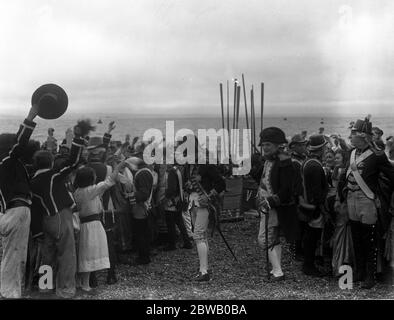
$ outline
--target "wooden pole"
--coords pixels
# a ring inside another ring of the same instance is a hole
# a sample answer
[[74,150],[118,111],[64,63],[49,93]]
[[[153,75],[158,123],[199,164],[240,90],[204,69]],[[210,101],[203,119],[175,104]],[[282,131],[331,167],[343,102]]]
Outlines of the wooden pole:
[[244,97],[245,111],[246,121],[247,129],[249,129],[249,121],[248,116],[247,103],[246,92],[245,85],[244,74],[242,74],[242,79],[243,89]]
[[228,145],[229,149],[228,149],[230,152],[231,140],[230,127],[229,110],[229,82],[227,79],[227,127],[229,138],[229,147]]
[[[235,78],[234,81],[234,93],[233,110],[233,122],[232,129],[235,129],[236,122],[236,110],[237,92],[237,82]],[[233,137],[232,139],[231,137],[230,151],[230,168],[232,164],[232,161],[231,156],[234,150],[234,145],[233,147],[234,141]]]
[[236,108],[237,94],[237,83],[238,82],[234,81],[234,102],[233,119],[233,129],[235,129],[236,112]]
[[252,85],[251,94],[251,122],[252,140],[253,150],[256,145],[255,132],[255,117],[254,100],[254,89]]
[[220,94],[221,106],[222,126],[223,130],[225,128],[224,113],[223,96],[223,86],[221,82],[220,84]]
[[240,100],[241,86],[237,86],[237,107],[236,124],[236,129],[239,129],[239,114]]
[[[223,86],[221,82],[220,84],[220,93],[221,107],[222,125],[222,129],[224,130],[225,128],[225,119],[224,110],[223,93]],[[220,147],[224,150],[226,149],[226,145],[222,145],[221,143]],[[219,148],[217,148],[217,153],[219,153]],[[223,133],[223,139],[224,137],[224,132]],[[225,139],[221,140],[224,141],[224,140]],[[219,159],[219,157],[216,158]]]
[[[264,83],[261,83],[261,132],[263,129],[263,121],[264,105]],[[260,147],[260,151],[262,155],[262,147]]]

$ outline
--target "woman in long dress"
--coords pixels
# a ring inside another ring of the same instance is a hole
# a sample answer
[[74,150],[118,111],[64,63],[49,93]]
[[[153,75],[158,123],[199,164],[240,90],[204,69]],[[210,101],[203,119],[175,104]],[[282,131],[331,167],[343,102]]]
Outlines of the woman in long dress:
[[79,237],[78,264],[78,272],[80,273],[81,289],[86,292],[90,292],[92,290],[89,284],[90,272],[111,268],[110,266],[107,239],[105,231],[100,219],[100,215],[103,211],[103,207],[101,197],[107,189],[114,185],[120,168],[123,162],[114,169],[112,174],[108,176],[105,180],[97,184],[94,184],[96,178],[94,170],[88,167],[84,167],[78,170],[76,175],[75,182],[77,188],[74,194],[81,224]]

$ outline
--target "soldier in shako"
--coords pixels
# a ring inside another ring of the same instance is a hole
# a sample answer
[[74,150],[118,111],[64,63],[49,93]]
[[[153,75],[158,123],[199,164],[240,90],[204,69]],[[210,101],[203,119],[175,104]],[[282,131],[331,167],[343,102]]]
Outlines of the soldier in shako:
[[377,232],[378,212],[380,205],[377,194],[378,192],[379,174],[384,174],[390,182],[393,188],[394,176],[394,168],[390,163],[384,151],[375,149],[372,143],[372,125],[368,117],[363,120],[357,120],[351,129],[350,139],[354,148],[351,153],[349,167],[348,165],[345,178],[345,186],[343,190],[346,197],[354,247],[356,272],[354,277],[354,281],[362,281],[362,288],[371,289],[376,283],[375,278],[375,274],[377,270]]

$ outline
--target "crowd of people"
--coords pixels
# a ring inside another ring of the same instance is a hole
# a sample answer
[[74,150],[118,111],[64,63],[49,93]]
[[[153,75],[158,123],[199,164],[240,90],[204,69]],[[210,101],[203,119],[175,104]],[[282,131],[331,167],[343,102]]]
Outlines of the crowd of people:
[[303,261],[302,272],[307,275],[318,277],[328,276],[321,266],[325,256],[329,256],[331,268],[329,276],[341,276],[341,265],[350,265],[353,269],[353,283],[361,282],[361,288],[371,289],[378,280],[392,282],[394,266],[393,222],[391,218],[394,211],[394,200],[393,196],[394,178],[393,137],[389,136],[384,144],[382,139],[383,131],[377,127],[373,127],[369,117],[350,123],[349,143],[337,135],[326,136],[322,131],[307,138],[306,132],[293,136],[288,144],[284,131],[275,127],[263,129],[260,136],[264,159],[255,158],[252,175],[259,184],[257,200],[258,214],[261,218],[260,229],[258,237],[259,242],[268,253],[268,257],[272,267],[272,279],[276,281],[285,279],[281,265],[282,239],[287,240],[293,247],[296,259]]
[[[107,270],[107,284],[117,283],[118,252],[136,251],[137,257],[131,264],[144,265],[151,263],[152,247],[165,242],[164,251],[177,250],[178,228],[183,250],[196,248],[200,269],[193,279],[200,282],[210,280],[208,228],[213,222],[217,222],[226,188],[223,172],[232,172],[220,165],[198,164],[200,147],[195,136],[194,163],[178,164],[146,164],[142,158],[147,143],[138,137],[131,140],[127,135],[124,143],[111,142],[111,133],[116,127],[114,122],[109,123],[107,131],[102,137],[92,135],[94,129],[89,120],[82,120],[66,132],[65,137],[59,146],[53,135],[54,129],[49,128],[47,141],[42,145],[30,138],[36,125],[34,121],[39,108],[34,104],[16,134],[0,134],[0,233],[2,237],[3,251],[1,263],[1,295],[6,298],[20,298],[26,290],[38,290],[43,293],[52,292],[53,288],[39,286],[40,265],[52,266],[56,296],[63,298],[73,298],[78,290],[88,294],[96,294],[97,271]],[[391,217],[393,210],[392,194],[394,179],[392,136],[383,144],[381,129],[372,127],[371,121],[367,118],[351,124],[350,144],[337,135],[329,137],[321,133],[308,137],[306,132],[293,136],[289,142],[283,131],[275,127],[265,128],[259,136],[263,154],[252,155],[253,165],[250,175],[259,185],[256,201],[256,215],[261,219],[258,237],[259,244],[266,250],[272,268],[271,279],[277,281],[286,279],[281,264],[283,240],[291,243],[297,258],[303,261],[302,271],[309,276],[326,276],[319,267],[319,260],[329,248],[333,276],[339,275],[339,267],[347,263],[355,269],[354,281],[362,281],[362,288],[372,288],[376,282],[376,275],[384,269],[378,261],[390,260],[389,267],[394,268],[393,224]],[[162,226],[166,227],[165,239],[160,239]]]
[[[183,242],[182,249],[192,249],[194,240],[200,264],[199,270],[194,278],[197,282],[210,280],[208,265],[208,226],[212,210],[207,210],[213,199],[225,191],[225,182],[215,165],[173,164],[161,164],[147,165],[142,158],[146,143],[139,138],[131,140],[129,135],[124,143],[111,142],[111,133],[115,128],[114,122],[110,123],[103,137],[90,135],[95,129],[88,120],[81,120],[71,129],[67,130],[65,137],[59,146],[53,135],[54,129],[48,129],[48,139],[42,144],[30,138],[36,125],[34,119],[38,113],[38,107],[34,104],[17,134],[0,134],[0,182],[1,198],[0,231],[3,241],[3,252],[1,264],[1,295],[6,298],[20,298],[26,291],[53,292],[60,298],[73,298],[78,290],[88,294],[95,294],[97,283],[96,271],[107,270],[107,284],[117,283],[116,267],[120,257],[119,252],[137,252],[137,258],[133,261],[122,261],[136,265],[145,265],[151,263],[152,247],[162,245],[165,251],[177,250],[178,229]],[[48,284],[43,288],[39,284],[41,266],[50,266],[53,271],[54,290]],[[166,230],[165,237],[161,231],[164,226]],[[196,149],[198,157],[199,146],[197,142]]]

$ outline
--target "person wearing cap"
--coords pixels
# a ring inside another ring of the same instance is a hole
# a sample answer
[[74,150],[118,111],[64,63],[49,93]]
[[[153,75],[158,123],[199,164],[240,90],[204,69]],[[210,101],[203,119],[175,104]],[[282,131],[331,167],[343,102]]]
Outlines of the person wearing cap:
[[[295,181],[294,194],[296,200],[298,200],[300,194],[301,196],[303,192],[301,173],[302,164],[305,160],[307,156],[307,144],[308,142],[302,134],[295,134],[291,139],[289,144],[289,148],[291,151],[291,157],[295,168],[297,173]],[[298,215],[299,231],[295,245],[295,255],[298,260],[302,259],[303,256],[302,241],[305,229],[305,220],[301,212],[297,210]]]
[[[86,165],[94,170],[96,177],[96,184],[104,181],[109,176],[112,174],[112,167],[106,164],[107,151],[111,138],[111,133],[116,127],[114,120],[108,124],[107,132],[105,132],[103,137],[90,137],[87,148],[88,152],[87,164]],[[111,266],[107,273],[107,284],[113,284],[117,282],[116,275],[116,256],[112,231],[109,225],[112,219],[106,219],[106,217],[102,217],[107,238],[109,251],[110,265]],[[110,199],[110,194],[113,189],[112,187],[106,190],[102,196],[102,204],[104,210],[108,210]],[[93,288],[97,286],[97,281],[95,272],[90,272],[90,284]],[[112,221],[112,225],[115,221]]]
[[27,117],[20,126],[16,135],[4,133],[0,135],[0,235],[2,238],[2,253],[0,279],[0,292],[2,297],[7,298],[17,299],[22,297],[22,291],[23,279],[25,271],[31,215],[32,194],[26,167],[22,160],[25,156],[29,144],[29,140],[37,123],[33,121],[38,114],[38,106],[33,104]]
[[31,181],[31,186],[33,194],[33,200],[37,209],[41,214],[41,221],[43,237],[43,244],[42,248],[43,256],[43,264],[52,266],[56,264],[56,296],[63,298],[70,298],[74,296],[76,291],[75,275],[76,273],[76,259],[75,244],[73,222],[73,209],[75,205],[74,199],[67,187],[68,175],[77,168],[83,148],[86,143],[84,136],[80,127],[77,124],[74,129],[74,137],[70,153],[68,160],[64,163],[62,168],[53,168],[54,161],[52,153],[46,150],[42,150],[35,153],[34,158],[34,164],[37,170]]
[[183,248],[188,249],[192,249],[192,244],[188,235],[184,221],[182,217],[182,204],[184,199],[183,194],[183,183],[182,174],[178,165],[173,165],[167,164],[164,176],[165,192],[163,202],[163,208],[165,212],[165,217],[168,233],[168,246],[163,250],[168,251],[176,250],[176,226],[177,226],[181,234],[183,241]]
[[54,131],[56,131],[52,128],[49,128],[48,131],[48,135],[47,139],[44,143],[43,145],[43,149],[46,150],[50,151],[52,154],[56,154],[57,150],[57,140],[54,136]]
[[384,133],[379,127],[373,127],[372,130],[372,139],[373,143],[378,150],[385,150],[385,144],[382,139],[382,137]]
[[[282,249],[280,236],[284,235],[287,241],[291,243],[295,241],[298,227],[296,205],[294,194],[295,179],[297,172],[292,163],[291,157],[285,152],[283,146],[287,144],[284,132],[280,129],[276,127],[270,127],[263,130],[260,134],[260,141],[259,146],[263,148],[264,158],[263,170],[260,175],[254,177],[259,184],[257,196],[257,207],[260,218],[260,225],[258,237],[258,241],[261,247],[268,251],[268,257],[272,267],[271,275],[274,281],[284,280],[284,275],[281,264]],[[268,234],[266,235],[265,227],[266,219],[268,219]],[[267,236],[268,244],[265,240]]]
[[[343,178],[345,187],[341,191],[346,199],[348,210],[352,234],[355,257],[355,268],[354,281],[363,281],[361,286],[366,289],[370,289],[376,284],[375,275],[377,268],[377,227],[380,205],[378,194],[379,184],[379,175],[384,174],[391,185],[391,190],[393,190],[394,178],[394,168],[390,163],[384,151],[375,149],[372,144],[372,125],[368,117],[363,120],[358,120],[353,124],[350,135],[351,143],[354,148],[351,152],[350,161],[346,169],[346,174]],[[380,219],[381,225],[384,221]]]
[[297,134],[292,137],[290,142],[289,144],[289,148],[291,151],[291,155],[292,159],[301,165],[303,163],[307,156],[307,145],[308,141],[300,134]]
[[130,157],[125,161],[133,176],[133,193],[128,196],[132,209],[132,220],[133,218],[132,230],[135,236],[136,245],[138,253],[138,257],[135,261],[134,265],[148,265],[151,261],[150,255],[151,233],[151,229],[148,218],[151,213],[153,190],[153,176],[151,171],[147,167],[143,160],[137,157]]
[[309,137],[308,146],[308,156],[303,164],[302,169],[303,188],[304,188],[303,196],[299,197],[299,210],[304,214],[307,222],[303,241],[304,253],[304,257],[303,270],[304,274],[314,276],[322,276],[322,274],[315,265],[315,253],[318,242],[321,236],[324,225],[323,208],[328,190],[328,186],[325,172],[322,165],[322,160],[327,142],[323,135],[313,135]]

